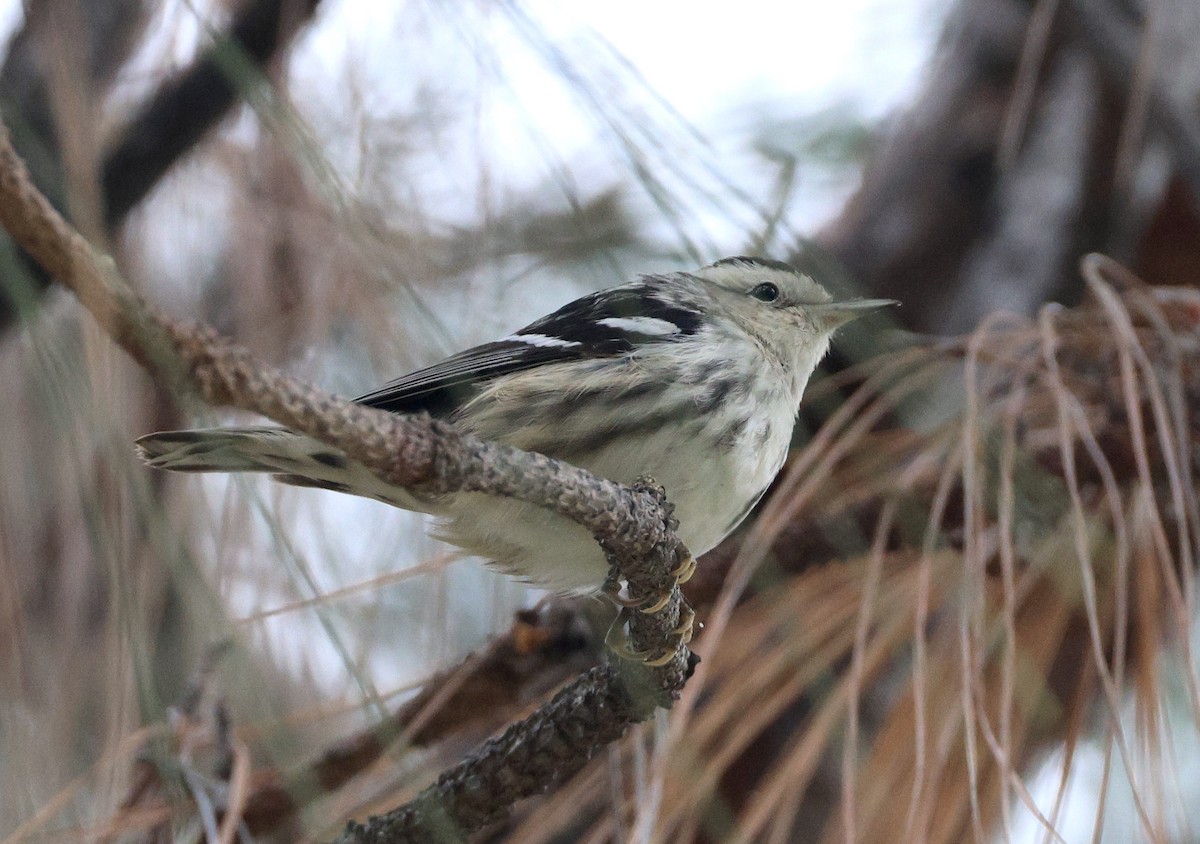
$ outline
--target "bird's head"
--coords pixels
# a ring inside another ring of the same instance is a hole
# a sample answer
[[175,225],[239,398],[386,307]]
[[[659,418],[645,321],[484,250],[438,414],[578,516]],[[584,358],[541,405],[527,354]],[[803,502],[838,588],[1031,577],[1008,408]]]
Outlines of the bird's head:
[[822,285],[785,262],[753,257],[738,256],[723,259],[693,272],[694,276],[704,281],[720,310],[788,367],[806,369],[805,377],[826,352],[833,333],[840,327],[861,316],[896,303],[885,299],[835,300]]

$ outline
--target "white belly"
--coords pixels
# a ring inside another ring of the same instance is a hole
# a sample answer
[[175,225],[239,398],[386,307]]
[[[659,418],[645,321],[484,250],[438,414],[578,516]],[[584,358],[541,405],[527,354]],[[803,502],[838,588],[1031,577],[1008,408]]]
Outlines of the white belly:
[[[753,421],[715,448],[716,435],[710,431],[729,431],[710,419],[699,418],[640,437],[636,448],[614,455],[578,458],[571,462],[597,475],[629,485],[647,475],[663,485],[678,517],[680,538],[697,558],[715,546],[739,524],[775,476],[785,459],[794,423],[794,407],[785,401],[771,403],[776,412],[744,414]],[[439,534],[468,551],[493,560],[497,567],[559,592],[584,593],[597,590],[608,574],[608,564],[596,541],[581,527],[553,513],[530,504],[478,494],[459,494],[445,511],[449,517]],[[722,417],[736,418],[744,409],[733,408]]]

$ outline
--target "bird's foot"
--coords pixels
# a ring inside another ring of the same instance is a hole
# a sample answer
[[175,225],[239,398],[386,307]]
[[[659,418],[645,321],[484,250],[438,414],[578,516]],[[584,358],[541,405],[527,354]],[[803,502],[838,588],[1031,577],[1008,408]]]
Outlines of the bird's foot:
[[692,554],[681,546],[675,567],[667,573],[674,579],[671,587],[647,596],[634,597],[624,591],[624,585],[616,569],[611,570],[601,589],[620,608],[635,609],[647,614],[654,614],[662,610],[668,603],[675,587],[689,581],[695,573],[697,566],[696,561]]
[[645,614],[655,614],[663,610],[670,601],[674,591],[674,587],[647,595],[634,596],[626,593],[620,581],[615,579],[611,579],[603,585],[602,590],[609,599],[623,610],[636,610]]
[[659,667],[670,663],[682,647],[687,645],[692,639],[694,629],[695,613],[685,602],[681,607],[679,623],[668,635],[666,644],[662,649],[641,651],[631,647],[628,638],[627,622],[629,609],[622,609],[610,628],[605,639],[606,644],[615,654],[624,659],[640,662],[648,667]]

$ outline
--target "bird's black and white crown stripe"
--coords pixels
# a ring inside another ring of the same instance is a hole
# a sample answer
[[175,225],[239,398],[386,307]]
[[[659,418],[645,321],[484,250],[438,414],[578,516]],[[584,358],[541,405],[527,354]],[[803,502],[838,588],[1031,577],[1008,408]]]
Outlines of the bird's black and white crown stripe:
[[436,415],[447,415],[472,397],[480,386],[495,378],[552,363],[622,356],[648,344],[677,341],[698,332],[703,314],[684,305],[663,299],[651,278],[585,296],[502,339],[463,351],[433,366],[405,376],[357,399],[360,403],[390,411],[406,413],[426,411]]
[[716,261],[710,266],[715,267],[730,266],[750,268],[755,267],[761,267],[799,275],[799,271],[792,265],[782,261],[752,256],[733,256]]

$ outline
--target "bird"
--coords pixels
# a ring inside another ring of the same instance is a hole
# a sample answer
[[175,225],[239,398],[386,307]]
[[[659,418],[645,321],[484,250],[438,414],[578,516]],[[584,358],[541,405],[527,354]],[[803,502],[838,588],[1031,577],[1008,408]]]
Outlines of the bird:
[[[804,390],[838,327],[894,302],[880,299],[835,300],[821,284],[784,261],[735,255],[694,270],[643,275],[630,282],[583,296],[501,339],[470,348],[354,399],[363,405],[402,414],[426,412],[480,438],[560,459],[622,485],[649,476],[664,487],[678,522],[678,536],[695,558],[712,549],[747,517],[785,464]],[[432,498],[387,483],[331,446],[283,427],[226,427],[151,433],[135,441],[139,454],[151,467],[182,472],[262,472],[286,483],[360,495],[436,517],[438,537],[508,573],[563,595],[597,593],[608,582],[609,562],[587,530],[557,514],[522,501],[466,491]]]

